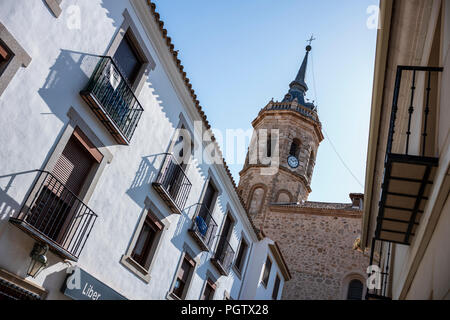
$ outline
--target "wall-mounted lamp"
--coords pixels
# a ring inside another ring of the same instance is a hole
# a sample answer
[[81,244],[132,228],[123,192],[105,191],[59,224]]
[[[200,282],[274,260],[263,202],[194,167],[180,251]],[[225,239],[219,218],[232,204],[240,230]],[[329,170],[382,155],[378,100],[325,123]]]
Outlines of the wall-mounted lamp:
[[36,277],[42,270],[46,268],[48,264],[48,260],[46,256],[46,254],[48,250],[48,245],[36,242],[34,245],[33,249],[30,254],[31,260],[30,264],[28,268],[27,275],[36,278]]

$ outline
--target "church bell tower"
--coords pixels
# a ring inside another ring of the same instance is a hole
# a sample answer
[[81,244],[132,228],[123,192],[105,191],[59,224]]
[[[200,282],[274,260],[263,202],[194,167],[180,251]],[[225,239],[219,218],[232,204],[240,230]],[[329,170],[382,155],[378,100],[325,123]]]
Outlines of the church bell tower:
[[[290,83],[290,89],[282,101],[270,101],[259,113],[257,117],[252,123],[254,134],[249,150],[258,150],[258,154],[263,154],[268,157],[278,156],[278,160],[272,159],[270,163],[276,163],[278,168],[273,174],[262,174],[262,169],[266,168],[271,165],[260,161],[251,161],[252,157],[247,154],[247,160],[240,174],[239,192],[245,203],[249,212],[257,226],[262,226],[265,213],[271,204],[306,202],[311,191],[311,181],[314,169],[316,157],[319,145],[323,139],[320,123],[315,105],[306,99],[306,93],[308,89],[305,79],[309,55],[312,49],[310,44],[306,48],[306,53],[295,80]],[[279,132],[273,135],[272,132]],[[258,133],[266,132],[262,135]]]

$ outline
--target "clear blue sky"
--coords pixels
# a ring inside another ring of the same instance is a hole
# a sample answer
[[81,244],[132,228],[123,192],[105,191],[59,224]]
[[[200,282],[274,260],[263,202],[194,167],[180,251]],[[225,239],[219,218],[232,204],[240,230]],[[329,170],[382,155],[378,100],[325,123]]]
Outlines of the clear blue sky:
[[[242,128],[246,130],[251,128],[251,122],[272,97],[280,101],[287,92],[289,84],[295,77],[305,53],[306,40],[313,33],[317,40],[313,42],[312,58],[308,67],[307,80],[310,89],[306,97],[318,101],[320,119],[324,129],[340,154],[359,180],[364,185],[376,38],[377,29],[368,29],[366,22],[369,17],[367,7],[378,4],[378,0],[347,0],[343,1],[327,0],[230,0],[226,1],[200,0],[156,0],[157,9],[177,50],[180,50],[180,58],[212,126],[221,130]],[[349,193],[365,191],[342,164],[332,147],[327,138],[320,144],[309,201],[340,202],[349,202]],[[237,182],[242,164],[229,166]]]

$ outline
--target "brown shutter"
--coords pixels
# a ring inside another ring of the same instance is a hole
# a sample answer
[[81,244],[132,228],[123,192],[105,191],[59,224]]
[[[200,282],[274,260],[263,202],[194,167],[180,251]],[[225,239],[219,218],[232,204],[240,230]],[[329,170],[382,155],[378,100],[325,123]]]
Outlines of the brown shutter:
[[52,172],[67,188],[75,194],[79,195],[85,180],[93,165],[95,160],[91,155],[78,140],[74,135],[69,140],[66,146],[56,164]]
[[1,59],[0,60],[8,60],[9,58],[9,54],[6,48],[6,47],[3,46],[1,42],[0,45],[0,58],[3,58]]

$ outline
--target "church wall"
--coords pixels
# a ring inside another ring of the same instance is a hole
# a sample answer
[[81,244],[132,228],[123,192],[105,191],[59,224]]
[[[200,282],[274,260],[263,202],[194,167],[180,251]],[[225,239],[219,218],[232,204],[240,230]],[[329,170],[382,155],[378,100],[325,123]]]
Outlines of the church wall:
[[354,278],[362,280],[366,278],[366,269],[369,264],[369,255],[352,249],[354,241],[359,237],[361,230],[361,212],[357,210],[357,214],[351,217],[344,216],[338,212],[328,211],[323,215],[288,212],[274,212],[268,207],[269,212],[266,216],[264,227],[264,232],[279,243],[282,252],[290,269],[293,279],[286,283],[282,299],[295,300],[315,300],[346,299],[348,280]]

